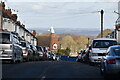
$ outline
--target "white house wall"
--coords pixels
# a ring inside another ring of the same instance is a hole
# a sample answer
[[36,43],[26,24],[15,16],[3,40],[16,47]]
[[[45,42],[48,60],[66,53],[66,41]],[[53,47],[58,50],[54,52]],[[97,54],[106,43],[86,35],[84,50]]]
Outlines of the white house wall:
[[27,32],[25,32],[25,40],[29,42],[30,42],[30,34]]
[[16,32],[17,33],[19,34],[19,30],[20,26],[16,25],[17,26],[16,29],[17,27]]
[[38,40],[34,39],[34,45],[37,46],[37,41]]
[[19,30],[19,35],[20,37],[24,36],[24,29],[20,27]]
[[3,18],[3,27],[4,31],[6,29],[8,29],[8,19],[7,18]]
[[11,21],[13,20],[9,20],[8,23],[8,29],[6,30],[11,31],[15,31],[15,26],[13,22]]

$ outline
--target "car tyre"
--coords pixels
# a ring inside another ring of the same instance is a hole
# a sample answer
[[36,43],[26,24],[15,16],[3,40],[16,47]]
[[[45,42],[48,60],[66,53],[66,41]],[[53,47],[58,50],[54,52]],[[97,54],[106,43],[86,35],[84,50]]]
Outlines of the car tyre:
[[94,63],[93,62],[89,62],[90,67],[91,66],[94,66]]

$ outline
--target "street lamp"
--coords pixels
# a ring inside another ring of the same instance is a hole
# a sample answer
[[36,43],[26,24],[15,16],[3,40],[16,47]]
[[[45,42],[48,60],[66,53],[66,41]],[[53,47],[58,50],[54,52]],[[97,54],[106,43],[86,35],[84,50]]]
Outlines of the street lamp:
[[113,12],[119,15],[119,16],[117,20],[116,21],[116,26],[118,22],[118,19],[120,19],[120,13],[119,13],[115,11]]
[[102,10],[100,11],[101,15],[101,39],[103,36],[103,17],[104,11]]

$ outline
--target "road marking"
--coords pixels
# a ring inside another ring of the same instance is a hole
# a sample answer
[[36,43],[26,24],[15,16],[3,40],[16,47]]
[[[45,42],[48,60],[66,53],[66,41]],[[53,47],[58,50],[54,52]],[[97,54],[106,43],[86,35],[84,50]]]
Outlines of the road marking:
[[47,77],[44,76],[42,76],[41,80],[43,80]]

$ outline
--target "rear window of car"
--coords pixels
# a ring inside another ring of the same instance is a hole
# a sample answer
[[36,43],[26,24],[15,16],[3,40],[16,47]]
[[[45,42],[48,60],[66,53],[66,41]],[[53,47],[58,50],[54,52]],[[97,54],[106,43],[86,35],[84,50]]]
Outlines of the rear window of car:
[[120,56],[120,47],[116,47],[118,48],[114,48],[113,50],[116,56]]
[[0,44],[10,44],[10,34],[4,33],[0,33]]
[[93,48],[108,48],[110,46],[117,45],[117,41],[109,40],[94,40],[93,43]]

